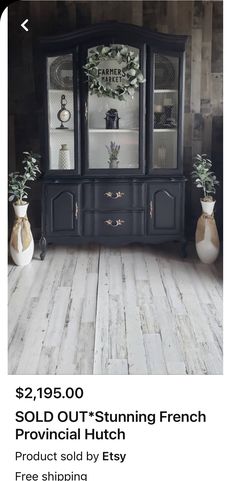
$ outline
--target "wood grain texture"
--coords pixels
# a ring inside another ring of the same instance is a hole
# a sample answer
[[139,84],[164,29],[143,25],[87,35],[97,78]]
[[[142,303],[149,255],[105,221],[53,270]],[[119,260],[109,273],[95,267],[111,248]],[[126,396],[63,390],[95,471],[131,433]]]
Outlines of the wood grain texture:
[[[36,152],[42,151],[41,126],[43,121],[42,114],[42,99],[41,84],[42,67],[38,61],[37,42],[39,36],[50,35],[68,32],[92,24],[112,20],[140,25],[162,32],[188,35],[186,59],[184,172],[188,176],[192,166],[192,158],[194,154],[201,151],[212,157],[213,161],[222,164],[223,154],[222,126],[223,106],[222,98],[223,82],[223,1],[86,1],[69,1],[63,2],[15,2],[9,6],[9,31],[13,31],[15,35],[9,35],[9,101],[9,112],[11,116],[9,127],[11,138],[15,145],[12,151],[16,158],[11,162],[18,167],[19,163],[19,153],[30,148]],[[186,197],[187,210],[186,227],[188,236],[193,236],[198,216],[200,212],[199,198],[193,194],[195,187],[190,184]],[[33,188],[30,195],[33,217],[33,228],[40,228],[40,192]],[[19,18],[29,18],[32,26],[27,35],[23,36],[19,25]],[[197,123],[203,127],[196,133],[194,114],[198,114]],[[221,231],[222,221],[222,209],[219,209],[219,226]],[[221,204],[221,193],[217,193],[217,202]],[[223,168],[218,171],[221,177]]]
[[148,374],[153,375],[222,374],[222,275],[220,262],[212,266],[202,265],[193,253],[184,261],[180,259],[177,245],[170,246],[130,246],[119,249],[106,247],[50,247],[44,262],[39,261],[37,254],[30,265],[22,268],[11,265],[9,269],[9,374],[106,374],[125,375]]

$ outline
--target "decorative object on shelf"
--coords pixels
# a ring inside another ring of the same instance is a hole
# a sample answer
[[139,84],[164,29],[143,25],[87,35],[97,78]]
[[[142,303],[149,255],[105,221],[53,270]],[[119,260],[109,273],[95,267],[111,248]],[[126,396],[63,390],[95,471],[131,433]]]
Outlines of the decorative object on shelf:
[[198,220],[195,237],[197,254],[203,263],[210,264],[216,260],[219,254],[220,244],[216,223],[214,217],[214,211],[215,201],[212,196],[216,191],[215,187],[220,184],[211,168],[212,168],[212,163],[206,154],[197,154],[194,160],[192,177],[196,187],[202,189],[204,197],[201,199],[202,213]]
[[69,127],[66,127],[63,125],[64,123],[69,121],[71,117],[71,114],[69,110],[67,108],[66,110],[67,101],[65,95],[63,95],[65,94],[61,95],[61,109],[58,111],[57,116],[58,119],[61,123],[60,127],[57,127],[57,129],[66,129]]
[[175,70],[173,65],[170,60],[166,57],[158,54],[156,57],[155,70],[155,87],[159,89],[165,89],[173,87],[175,82]]
[[[88,78],[88,81],[90,94],[95,94],[99,97],[104,96],[120,100],[126,100],[127,96],[134,97],[135,91],[139,86],[139,84],[145,81],[142,73],[140,69],[139,60],[138,56],[127,46],[123,45],[113,45],[105,46],[103,45],[90,50],[86,63],[83,68]],[[117,65],[114,65],[116,61]]]
[[105,117],[106,125],[106,129],[119,129],[119,122],[120,118],[118,115],[118,111],[115,109],[110,109],[106,112]]
[[165,168],[166,164],[166,146],[164,145],[162,145],[158,147],[157,152],[158,168]]
[[40,172],[38,164],[38,160],[41,156],[27,152],[23,152],[24,158],[22,162],[24,167],[23,175],[18,172],[14,172],[9,175],[9,201],[14,202],[13,206],[15,213],[15,219],[10,240],[10,250],[11,256],[16,265],[20,266],[24,266],[30,263],[32,259],[34,250],[34,242],[29,222],[27,216],[28,202],[25,201],[28,199],[28,190],[30,187],[26,184],[30,181],[34,181]]
[[119,164],[118,156],[120,149],[120,145],[118,145],[114,142],[110,141],[110,146],[105,145],[108,151],[109,157],[108,163],[110,168],[118,168],[118,162]]
[[175,119],[173,118],[167,118],[166,122],[164,123],[163,128],[170,129],[176,129],[177,125]]
[[61,144],[61,147],[59,151],[59,169],[64,170],[69,169],[71,168],[70,161],[70,151],[67,145],[68,144]]
[[173,113],[173,104],[172,99],[166,98],[164,100],[164,108],[165,118],[165,122],[168,123],[168,119],[169,121],[172,117]]
[[155,129],[160,128],[160,127],[163,123],[163,118],[164,114],[163,113],[163,109],[162,105],[156,105],[154,108],[154,127]]
[[176,128],[176,121],[173,114],[174,108],[173,102],[171,98],[165,98],[164,101],[164,123],[163,128]]
[[154,108],[154,129],[156,129],[160,128],[165,129],[176,128],[176,121],[173,115],[174,106],[172,100],[168,98],[167,98],[165,99],[164,100],[164,105],[156,105]]
[[50,84],[52,88],[59,89],[65,89],[72,90],[73,86],[73,77],[72,56],[70,55],[66,55],[64,56],[60,56],[55,59],[52,63],[50,67]]

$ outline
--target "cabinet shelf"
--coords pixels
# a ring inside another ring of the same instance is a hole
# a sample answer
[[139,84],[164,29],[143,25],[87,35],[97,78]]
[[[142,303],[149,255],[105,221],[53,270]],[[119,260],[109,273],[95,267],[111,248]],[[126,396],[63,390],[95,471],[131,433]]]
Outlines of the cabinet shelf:
[[164,128],[162,129],[155,129],[152,131],[156,133],[157,132],[175,132],[178,130],[175,128],[170,129],[166,128],[166,129]]
[[89,129],[89,132],[92,133],[137,133],[140,131],[137,129]]
[[179,91],[176,89],[154,89],[154,93],[175,93]]
[[69,129],[67,128],[63,129],[57,128],[59,129],[55,128],[50,128],[50,132],[61,132],[59,133],[66,132],[74,132],[74,129]]
[[51,93],[57,93],[61,94],[65,93],[69,93],[73,94],[73,90],[72,89],[68,89],[64,88],[66,89],[48,89],[48,92]]

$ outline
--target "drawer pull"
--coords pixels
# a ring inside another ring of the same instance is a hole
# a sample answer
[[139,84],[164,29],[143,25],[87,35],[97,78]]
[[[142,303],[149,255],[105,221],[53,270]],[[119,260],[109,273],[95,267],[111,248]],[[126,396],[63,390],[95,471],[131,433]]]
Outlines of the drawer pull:
[[150,204],[149,213],[151,219],[153,215],[153,205],[152,201],[150,201]]
[[117,199],[122,197],[126,194],[125,193],[118,191],[120,192],[105,192],[104,195],[107,199],[108,198]]
[[79,210],[77,201],[75,204],[75,218],[78,219]]
[[118,219],[114,221],[110,219],[106,220],[105,219],[104,223],[110,226],[115,227],[121,226],[121,225],[125,223],[125,221],[121,219]]

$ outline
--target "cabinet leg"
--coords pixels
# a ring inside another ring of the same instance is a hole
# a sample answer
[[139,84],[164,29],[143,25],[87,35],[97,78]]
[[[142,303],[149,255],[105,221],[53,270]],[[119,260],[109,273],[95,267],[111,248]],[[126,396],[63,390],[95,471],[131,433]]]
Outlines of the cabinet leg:
[[47,243],[46,238],[42,235],[39,242],[39,246],[41,251],[40,255],[40,259],[43,260],[44,260],[46,253]]
[[187,256],[187,241],[185,238],[181,240],[181,256],[182,258],[186,258]]

